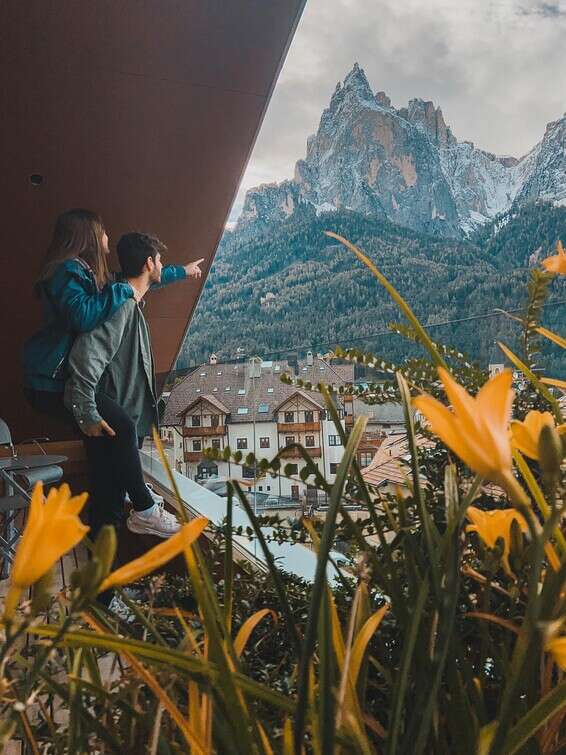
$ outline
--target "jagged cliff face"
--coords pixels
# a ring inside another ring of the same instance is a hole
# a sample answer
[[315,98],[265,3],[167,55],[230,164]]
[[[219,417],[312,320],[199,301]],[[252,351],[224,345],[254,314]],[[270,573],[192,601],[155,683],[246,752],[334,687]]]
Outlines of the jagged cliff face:
[[518,197],[518,202],[524,202],[538,198],[553,202],[560,206],[566,206],[566,115],[562,118],[548,124],[543,140],[527,156],[531,169],[526,175]]
[[293,180],[259,187],[248,192],[237,230],[247,234],[266,229],[274,222],[289,216],[302,204],[311,205],[319,214],[345,208],[388,219],[400,225],[441,237],[458,237],[467,235],[499,213],[508,210],[513,204],[539,198],[566,203],[566,118],[549,125],[543,141],[523,158],[499,157],[476,148],[469,142],[458,142],[445,122],[441,109],[420,99],[411,100],[406,108],[395,110],[385,92],[374,94],[362,69],[356,64],[343,83],[337,86],[328,108],[323,112],[317,133],[308,139],[306,158],[297,162]]

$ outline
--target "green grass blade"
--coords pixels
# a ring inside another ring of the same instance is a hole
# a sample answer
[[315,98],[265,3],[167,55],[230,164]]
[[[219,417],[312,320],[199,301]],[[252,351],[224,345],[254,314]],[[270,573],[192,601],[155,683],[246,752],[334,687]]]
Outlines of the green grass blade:
[[428,556],[429,565],[431,570],[433,585],[438,601],[441,597],[439,565],[438,560],[440,537],[424,501],[420,480],[420,469],[413,417],[411,410],[411,399],[408,385],[401,373],[396,373],[403,406],[406,431],[411,459],[411,468],[413,480],[413,494],[422,525]]
[[318,626],[319,677],[318,692],[318,711],[321,748],[321,753],[330,753],[334,750],[335,736],[335,710],[334,669],[335,665],[332,644],[328,590],[324,590],[323,594]]
[[297,708],[295,720],[294,733],[295,751],[301,752],[303,740],[308,699],[308,682],[309,664],[311,660],[314,648],[318,625],[318,620],[323,593],[327,584],[326,571],[328,556],[333,542],[336,525],[336,519],[350,469],[367,423],[367,417],[358,417],[349,436],[342,460],[337,471],[330,498],[329,506],[321,536],[317,565],[307,621],[298,678],[298,685]]
[[[353,459],[352,468],[355,480],[359,487],[364,501],[367,507],[369,515],[380,542],[380,549],[384,556],[390,575],[385,574],[378,561],[375,552],[371,548],[370,555],[377,573],[381,575],[381,586],[385,593],[391,596],[392,602],[396,606],[400,617],[404,611],[404,603],[401,597],[402,593],[395,566],[391,554],[391,550],[383,528],[375,512],[375,508],[356,458]],[[320,385],[320,390],[324,398],[327,409],[339,435],[343,446],[347,445],[347,436],[327,386]],[[351,518],[346,510],[342,509],[341,514],[349,523],[353,530],[356,538],[357,527],[353,527]],[[362,550],[367,550],[367,543],[361,543],[358,537],[358,542]]]
[[224,611],[227,635],[231,634],[232,611],[233,601],[233,534],[232,530],[233,512],[233,486],[228,482],[227,514],[226,518],[224,564]]
[[409,675],[419,630],[429,592],[429,583],[425,577],[420,587],[411,623],[409,623],[401,657],[398,675],[393,693],[392,708],[385,753],[389,755],[397,755],[399,742],[402,733],[403,713],[406,692],[409,682]]
[[563,681],[544,697],[520,719],[510,732],[507,738],[504,749],[505,755],[513,755],[521,749],[552,716],[563,710],[566,703],[566,681]]
[[408,304],[387,279],[377,268],[373,262],[360,250],[353,244],[341,236],[332,232],[326,231],[325,235],[338,241],[355,254],[358,259],[369,268],[372,273],[376,278],[384,287],[416,331],[420,341],[429,353],[436,367],[441,366],[448,370],[448,368],[429,336]]
[[297,659],[301,658],[302,647],[301,638],[285,593],[285,587],[282,580],[273,555],[270,550],[253,511],[245,495],[240,486],[237,482],[232,482],[234,488],[242,506],[246,512],[250,521],[261,548],[276,589],[281,609],[283,613],[294,647]]
[[[170,648],[161,647],[139,640],[81,630],[76,630],[71,632],[66,632],[64,638],[58,645],[72,647],[90,647],[119,653],[126,652],[131,653],[141,660],[175,669],[198,681],[209,681],[216,686],[224,686],[224,679],[216,664]],[[293,700],[269,688],[239,672],[235,671],[230,674],[238,688],[256,698],[274,706],[283,712],[294,713],[295,707]],[[55,637],[60,629],[59,625],[44,625],[40,626],[31,626],[26,629],[27,633],[42,637]]]
[[[521,454],[518,450],[513,450],[513,457],[521,474],[544,518],[546,521],[551,515],[551,509],[531,470]],[[553,534],[560,547],[563,558],[566,554],[566,539],[559,527],[556,527]]]
[[498,341],[498,345],[503,352],[507,357],[528,379],[531,384],[540,395],[542,395],[551,406],[556,420],[559,425],[563,422],[560,406],[557,400],[550,391],[538,378],[527,365],[523,362],[507,347],[502,343]]

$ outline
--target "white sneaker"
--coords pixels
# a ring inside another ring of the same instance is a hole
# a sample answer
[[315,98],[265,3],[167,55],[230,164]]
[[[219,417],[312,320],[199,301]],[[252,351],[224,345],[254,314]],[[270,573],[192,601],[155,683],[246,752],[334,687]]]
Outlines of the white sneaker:
[[[151,496],[155,503],[160,504],[164,504],[164,497],[159,494],[155,491],[150,483],[146,483],[146,486],[149,491]],[[125,503],[131,503],[131,500],[127,491],[124,499]]]
[[156,504],[153,508],[153,512],[148,516],[141,516],[139,512],[132,510],[129,515],[127,522],[127,526],[130,531],[139,534],[151,534],[163,538],[168,538],[177,533],[181,528],[176,516],[165,510],[162,504]]

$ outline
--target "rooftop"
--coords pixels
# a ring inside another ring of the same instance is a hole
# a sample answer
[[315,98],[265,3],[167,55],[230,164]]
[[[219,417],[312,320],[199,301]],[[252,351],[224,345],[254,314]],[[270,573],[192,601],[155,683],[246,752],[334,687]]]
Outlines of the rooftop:
[[[162,422],[166,426],[182,425],[182,415],[201,398],[214,398],[228,410],[232,422],[271,421],[274,413],[282,403],[296,394],[322,407],[319,394],[306,392],[281,382],[281,375],[287,373],[313,383],[322,382],[338,386],[353,382],[354,365],[335,365],[315,357],[312,365],[299,360],[296,374],[286,360],[263,362],[260,377],[250,378],[248,363],[232,363],[202,364],[173,387],[167,402]],[[247,407],[247,413],[237,411]]]

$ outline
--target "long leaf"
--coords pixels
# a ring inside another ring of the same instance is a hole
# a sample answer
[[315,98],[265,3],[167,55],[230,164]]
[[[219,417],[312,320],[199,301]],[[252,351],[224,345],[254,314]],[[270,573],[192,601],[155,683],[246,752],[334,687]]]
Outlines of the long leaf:
[[174,493],[177,505],[177,509],[184,524],[189,522],[188,514],[183,503],[179,490],[173,475],[158,432],[155,426],[152,429],[153,440],[155,444],[162,463],[165,469],[171,488]]
[[[546,521],[551,515],[551,509],[545,498],[545,497],[528,465],[519,451],[515,449],[513,452],[513,456],[518,468],[542,514]],[[560,548],[563,558],[566,554],[566,540],[560,528],[556,527],[553,533]]]
[[437,599],[440,599],[440,576],[438,560],[440,538],[430,514],[425,504],[420,482],[420,469],[413,417],[411,410],[411,399],[408,384],[400,372],[396,374],[403,406],[406,430],[411,459],[411,465],[413,481],[413,494],[421,522],[428,554],[428,560],[432,575],[432,580]]
[[408,304],[387,279],[377,268],[373,262],[360,250],[353,244],[341,236],[332,232],[326,231],[325,234],[329,237],[334,238],[355,254],[361,262],[366,265],[377,279],[384,287],[416,331],[422,344],[427,349],[435,365],[443,367],[448,370],[448,368],[429,336]]
[[[207,755],[203,744],[200,740],[197,731],[196,733],[166,692],[161,686],[157,680],[139,661],[132,653],[125,651],[123,657],[136,674],[144,681],[155,696],[163,708],[170,716],[182,733],[192,752],[196,755]],[[88,617],[89,623],[97,634],[105,634],[98,623],[92,617]]]
[[256,612],[246,620],[239,630],[234,641],[234,648],[237,656],[240,657],[252,633],[259,622],[266,616],[271,615],[274,621],[277,622],[277,614],[271,609],[261,609]]
[[335,662],[332,651],[331,631],[331,621],[328,590],[324,590],[322,595],[321,606],[318,622],[319,682],[318,689],[318,702],[319,728],[321,740],[321,753],[331,753],[334,748],[336,719],[335,712],[334,668]]
[[350,674],[352,686],[355,688],[367,645],[377,630],[386,613],[389,609],[389,605],[385,604],[374,613],[365,623],[360,631],[357,635],[353,646],[350,663]]
[[308,678],[309,666],[314,648],[321,602],[327,581],[326,572],[328,557],[334,538],[338,510],[350,469],[367,423],[367,418],[362,416],[357,419],[348,439],[344,454],[337,471],[330,498],[329,506],[321,536],[319,552],[303,645],[298,677],[298,684],[297,707],[294,730],[295,749],[299,752],[303,745],[303,741],[308,695]]
[[240,486],[237,482],[232,482],[239,500],[249,519],[262,551],[275,587],[278,596],[280,608],[284,616],[285,620],[297,658],[300,658],[301,650],[301,640],[297,626],[287,598],[285,587],[271,550],[269,548],[263,533],[255,515],[245,495]]
[[233,599],[233,534],[232,530],[233,512],[233,488],[231,484],[228,484],[227,512],[226,523],[224,562],[224,608],[226,628],[227,634],[231,634],[232,611]]
[[[92,647],[120,653],[126,650],[144,660],[173,668],[197,679],[207,679],[216,685],[224,683],[216,665],[211,662],[190,656],[176,650],[153,645],[140,640],[128,639],[116,635],[106,634],[100,635],[83,629],[65,633],[60,645],[72,647]],[[283,712],[294,713],[295,707],[293,700],[253,680],[240,672],[234,671],[231,674],[236,685],[243,691],[278,708]],[[58,625],[44,625],[26,627],[26,633],[43,637],[55,637],[59,629]]]
[[185,558],[189,574],[206,629],[206,633],[210,644],[209,649],[211,659],[217,664],[222,680],[222,686],[215,689],[223,703],[226,722],[232,730],[235,751],[246,755],[253,750],[254,738],[259,746],[259,733],[255,719],[251,716],[245,700],[234,679],[234,666],[237,661],[230,637],[225,634],[224,616],[219,606],[214,592],[208,580],[206,568],[201,566],[198,546],[191,546],[185,550]]
[[563,710],[566,705],[566,680],[558,685],[523,716],[511,730],[507,738],[504,749],[505,755],[512,755],[520,750],[536,733],[546,722],[556,714]]
[[554,343],[558,345],[563,349],[566,349],[566,339],[559,335],[543,327],[536,327],[536,332],[550,340]]
[[419,628],[422,618],[426,601],[428,597],[429,589],[428,581],[425,577],[420,587],[411,623],[406,627],[407,631],[403,648],[398,675],[393,694],[392,709],[386,751],[387,755],[395,755],[399,752],[398,745],[401,734],[403,710],[405,701],[405,695],[409,681],[409,676]]
[[545,398],[552,408],[557,422],[560,424],[562,423],[562,415],[559,403],[544,384],[539,379],[526,364],[519,359],[511,350],[502,343],[498,341],[498,346],[512,363],[524,374],[535,389]]

